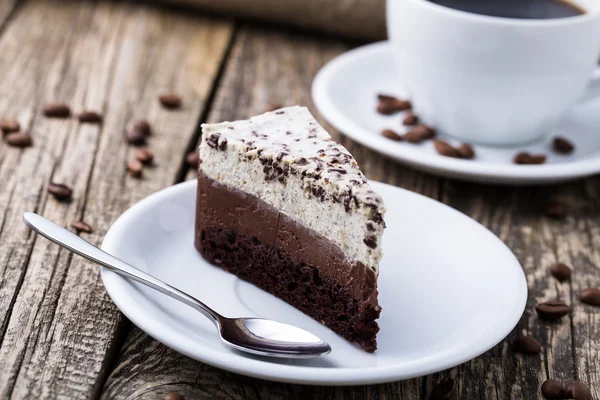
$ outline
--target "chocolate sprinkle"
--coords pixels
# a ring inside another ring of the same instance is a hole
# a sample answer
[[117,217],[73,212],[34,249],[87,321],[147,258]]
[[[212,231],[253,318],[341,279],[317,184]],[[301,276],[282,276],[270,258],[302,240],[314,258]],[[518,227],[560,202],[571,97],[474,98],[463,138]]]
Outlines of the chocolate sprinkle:
[[372,236],[368,236],[362,241],[369,247],[375,249],[377,246],[377,242],[376,238]]

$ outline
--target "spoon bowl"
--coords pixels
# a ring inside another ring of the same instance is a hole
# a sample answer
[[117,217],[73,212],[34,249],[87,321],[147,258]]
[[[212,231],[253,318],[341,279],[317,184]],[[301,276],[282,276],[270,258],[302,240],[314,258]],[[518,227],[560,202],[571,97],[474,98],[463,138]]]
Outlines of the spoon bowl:
[[220,329],[221,339],[229,345],[237,349],[259,355],[280,357],[307,358],[330,353],[331,349],[329,345],[314,334],[294,326],[271,320],[259,318],[239,318],[231,319],[227,318],[221,321]]

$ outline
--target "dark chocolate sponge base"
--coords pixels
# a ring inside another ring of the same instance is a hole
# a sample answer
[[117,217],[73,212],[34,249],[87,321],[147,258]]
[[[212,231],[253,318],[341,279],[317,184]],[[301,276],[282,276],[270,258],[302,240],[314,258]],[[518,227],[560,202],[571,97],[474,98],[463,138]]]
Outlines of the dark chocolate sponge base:
[[206,260],[280,298],[309,316],[322,323],[350,342],[355,342],[368,352],[374,352],[376,348],[376,334],[380,330],[376,321],[380,313],[380,307],[375,308],[368,301],[362,302],[352,297],[347,287],[332,282],[321,276],[315,266],[303,263],[295,263],[283,252],[271,244],[263,243],[255,237],[239,234],[236,228],[224,228],[202,227],[196,247]]

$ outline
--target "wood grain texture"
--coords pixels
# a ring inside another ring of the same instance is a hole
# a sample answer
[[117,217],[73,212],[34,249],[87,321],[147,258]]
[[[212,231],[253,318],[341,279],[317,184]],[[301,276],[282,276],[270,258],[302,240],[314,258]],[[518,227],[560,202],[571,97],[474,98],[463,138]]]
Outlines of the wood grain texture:
[[[34,136],[34,147],[22,150],[0,145],[0,301],[0,398],[91,398],[101,389],[112,354],[120,345],[119,330],[124,320],[105,292],[99,278],[98,267],[59,249],[46,240],[37,238],[20,221],[24,211],[35,211],[65,226],[82,218],[96,228],[93,234],[84,234],[86,239],[98,245],[111,223],[134,202],[174,182],[182,163],[181,157],[195,133],[195,129],[230,39],[232,23],[118,3],[30,1],[20,7],[0,38],[0,81],[14,84],[0,86],[0,115],[18,119]],[[148,145],[156,155],[156,167],[146,169],[143,180],[135,180],[127,176],[124,163],[134,155],[122,138],[127,125],[141,117],[148,119],[155,129]],[[104,115],[103,125],[79,124],[76,118],[51,120],[41,116],[40,107],[53,100],[69,103],[76,114],[84,109],[100,110]],[[69,185],[74,189],[72,202],[59,202],[47,194],[45,188],[49,180]],[[167,111],[158,106],[157,95],[164,91],[174,91],[184,98],[182,110]]]
[[596,399],[600,399],[600,373],[598,369],[600,362],[600,313],[598,308],[583,304],[578,301],[578,294],[583,289],[593,287],[600,288],[600,178],[588,179],[581,187],[581,197],[572,198],[568,208],[577,210],[579,216],[575,229],[567,233],[566,245],[559,242],[559,251],[570,254],[573,264],[576,268],[571,290],[571,303],[576,304],[572,317],[572,328],[576,377],[590,386]]

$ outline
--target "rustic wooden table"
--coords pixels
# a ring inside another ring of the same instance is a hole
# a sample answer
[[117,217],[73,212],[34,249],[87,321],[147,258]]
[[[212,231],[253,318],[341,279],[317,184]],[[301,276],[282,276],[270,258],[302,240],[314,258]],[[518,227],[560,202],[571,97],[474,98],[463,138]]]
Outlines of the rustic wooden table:
[[[84,238],[98,245],[113,221],[132,204],[158,190],[195,176],[185,164],[185,154],[194,148],[199,138],[199,122],[239,119],[262,112],[267,103],[306,104],[314,110],[309,92],[314,75],[326,61],[358,44],[327,37],[193,13],[118,2],[74,1],[0,1],[0,118],[16,118],[33,134],[34,146],[21,150],[0,143],[0,398],[51,398],[158,399],[175,390],[189,399],[327,398],[348,399],[426,399],[435,384],[448,375],[457,381],[457,399],[531,399],[540,397],[540,384],[549,377],[566,382],[579,378],[590,386],[596,398],[600,398],[600,310],[579,303],[577,295],[582,288],[600,286],[600,178],[596,177],[558,186],[513,188],[470,184],[425,175],[388,160],[329,129],[356,156],[368,178],[391,183],[442,201],[486,225],[510,246],[526,269],[530,292],[527,310],[516,328],[507,339],[482,356],[449,371],[403,382],[357,387],[313,387],[263,381],[225,372],[185,357],[155,341],[126,320],[109,299],[100,281],[97,267],[33,235],[20,220],[25,211],[35,211],[66,226],[82,218],[96,228]],[[139,181],[128,177],[124,165],[134,154],[121,138],[125,127],[137,118],[148,118],[155,129],[148,146],[155,153],[156,163]],[[65,101],[77,112],[87,107],[103,111],[103,125],[81,125],[76,119],[52,120],[41,116],[41,106],[54,101]],[[541,300],[559,299],[573,305],[568,317],[557,323],[542,323],[531,310]],[[544,345],[541,355],[525,356],[511,352],[512,340],[525,333],[536,336]],[[549,278],[547,266],[558,259],[574,266],[573,281],[561,284]],[[551,220],[539,212],[539,205],[551,198],[563,202],[568,212],[562,220]],[[183,95],[183,109],[170,113],[159,106],[156,95],[167,90]],[[68,184],[74,191],[71,203],[58,202],[45,191],[50,180]]]

